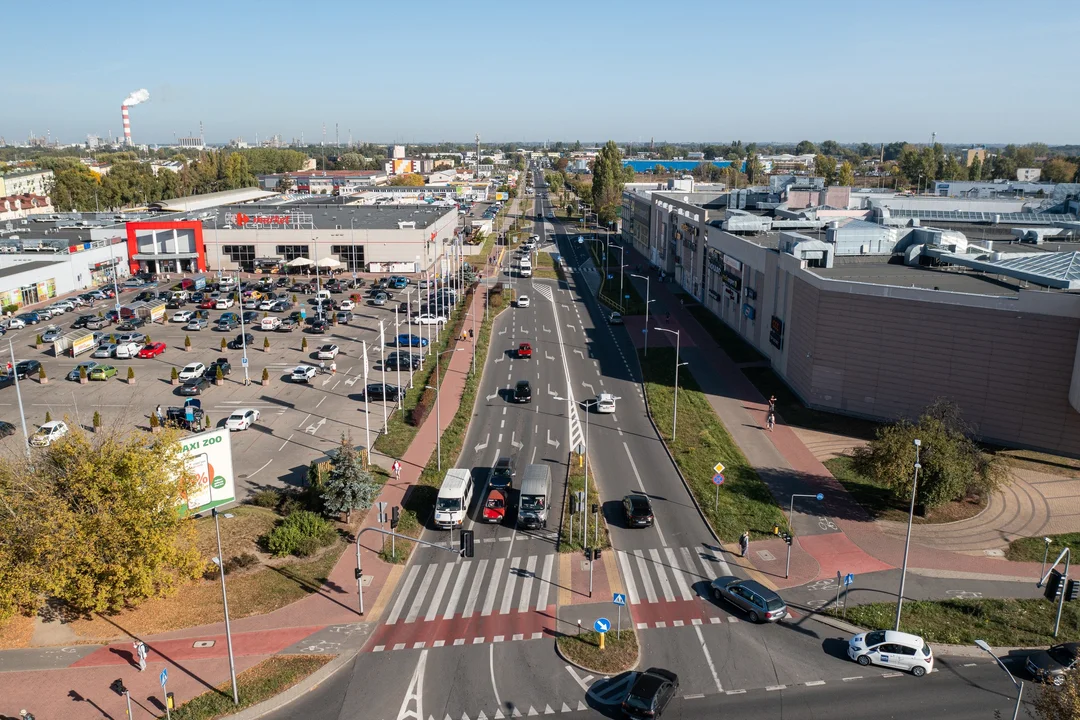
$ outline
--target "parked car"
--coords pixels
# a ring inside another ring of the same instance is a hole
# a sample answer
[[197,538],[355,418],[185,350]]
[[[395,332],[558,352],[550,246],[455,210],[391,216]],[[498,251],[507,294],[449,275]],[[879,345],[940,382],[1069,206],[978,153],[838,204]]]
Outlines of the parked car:
[[415,370],[419,368],[420,364],[420,356],[416,354],[403,351],[394,351],[387,355],[383,365],[385,370],[398,370],[400,365],[400,369],[407,370]]
[[520,359],[531,359],[532,355],[532,351],[531,344],[527,342],[524,342],[519,344],[517,351],[517,357]]
[[216,299],[212,298],[206,298],[196,306],[200,309],[214,309],[217,307],[217,303]]
[[648,527],[654,525],[654,516],[650,498],[646,495],[639,493],[633,493],[625,496],[622,501],[625,522],[628,527]]
[[98,346],[98,347],[90,356],[94,358],[110,358],[114,356],[117,345],[116,343],[108,342],[104,342]]
[[288,317],[290,318],[285,318],[280,321],[276,329],[277,332],[290,332],[296,329],[299,324],[294,318]]
[[319,348],[317,355],[318,359],[335,359],[340,350],[339,346],[335,344],[326,344]]
[[118,359],[131,359],[136,357],[141,347],[139,344],[132,342],[119,342],[116,347],[113,354]]
[[80,362],[68,373],[67,378],[69,380],[76,381],[80,380],[80,368],[86,371],[88,377],[90,372],[99,365],[96,361],[90,360]]
[[204,375],[208,379],[213,380],[217,378],[217,372],[220,367],[223,378],[231,374],[231,364],[227,358],[223,357],[219,357],[206,368]]
[[17,321],[22,323],[21,327],[28,325],[35,325],[43,321],[42,314],[36,311],[32,311],[18,315],[12,321],[10,326],[15,327],[14,323]]
[[193,318],[185,325],[184,329],[190,331],[200,331],[209,326],[209,321],[205,318]]
[[[205,415],[203,410],[200,406],[193,404],[200,402],[197,400],[187,400],[184,407],[167,407],[166,412],[165,425],[184,428],[190,431],[198,430],[203,428]],[[190,409],[191,415],[191,420],[187,420],[187,414]]]
[[390,298],[384,293],[380,292],[372,297],[369,303],[374,306],[385,306]]
[[669,670],[654,667],[637,674],[621,707],[626,716],[635,720],[643,719],[658,720],[679,689],[679,680],[677,675]]
[[110,325],[110,321],[107,318],[94,316],[87,320],[84,326],[86,329],[93,330],[101,329]]
[[325,334],[328,328],[328,324],[326,320],[321,318],[313,318],[309,326],[308,331],[315,334]]
[[244,333],[235,337],[233,341],[227,344],[230,349],[240,349],[246,346],[251,347],[253,346],[255,339],[253,335],[249,333]]
[[433,325],[444,324],[447,322],[447,318],[441,314],[427,313],[419,313],[414,318],[414,322],[421,325]]
[[231,431],[240,431],[248,429],[253,424],[259,420],[260,414],[257,409],[237,409],[226,419],[226,428]]
[[269,317],[263,318],[260,324],[260,328],[265,331],[275,331],[281,326],[281,319],[275,316],[271,316]]
[[74,329],[78,329],[85,328],[90,321],[98,317],[94,315],[81,315],[72,323],[71,327]]
[[164,353],[166,349],[166,344],[163,342],[155,342],[141,348],[137,355],[140,358],[153,358]]
[[261,311],[271,311],[278,301],[271,299],[265,299],[259,303],[257,309]]
[[429,343],[428,338],[423,338],[413,334],[404,333],[398,335],[397,338],[396,343],[398,347],[427,347]]
[[20,329],[25,327],[27,323],[25,319],[22,319],[22,316],[17,316],[12,318],[11,318],[6,321],[6,326],[8,330]]
[[88,379],[96,381],[104,381],[118,374],[118,370],[116,367],[109,365],[96,365],[88,374]]
[[216,300],[214,308],[219,309],[227,309],[233,307],[235,301],[231,298],[225,297],[220,297]]
[[848,656],[862,666],[875,664],[907,671],[918,677],[924,676],[932,671],[934,662],[933,654],[930,648],[921,637],[912,634],[887,630],[877,630],[855,635],[849,640]]
[[50,325],[42,334],[42,340],[47,343],[52,343],[59,339],[63,334],[63,330],[55,325]]
[[117,341],[119,344],[130,343],[140,344],[144,343],[146,338],[143,333],[131,332],[121,334],[117,337]]
[[64,421],[51,421],[40,426],[36,432],[29,439],[30,445],[37,447],[44,447],[49,445],[61,437],[67,434],[69,428]]
[[531,387],[528,380],[522,380],[517,382],[514,392],[513,398],[516,403],[530,403],[532,399]]
[[1080,642],[1070,642],[1053,646],[1045,650],[1040,650],[1028,656],[1025,664],[1027,670],[1035,681],[1049,683],[1058,686],[1064,684],[1068,673],[1075,672],[1080,664]]
[[194,311],[183,310],[173,314],[170,321],[176,323],[188,323],[194,316]]
[[253,324],[259,320],[259,313],[253,310],[250,310],[243,312],[242,320],[243,324]]
[[356,305],[352,300],[343,300],[339,305],[339,309],[345,311],[351,311],[355,309]]
[[723,576],[711,581],[711,594],[716,601],[723,599],[746,612],[749,620],[756,623],[760,621],[775,622],[787,616],[787,605],[778,594],[754,580],[745,580],[732,576]]
[[354,317],[352,312],[344,311],[340,311],[336,313],[336,322],[340,324],[348,324]]
[[133,317],[125,320],[117,326],[117,330],[129,332],[136,330],[146,325],[146,319],[139,317]]
[[195,362],[185,365],[178,375],[179,380],[184,381],[194,378],[200,377],[204,375],[207,367],[201,362]]
[[12,383],[15,379],[22,380],[31,375],[40,373],[41,363],[35,360],[22,360],[15,363],[12,371],[8,371],[2,376],[0,376],[0,380],[5,383]]
[[13,435],[16,431],[14,424],[4,421],[0,421],[0,438],[7,437]]
[[307,365],[301,365],[293,369],[290,378],[291,382],[308,382],[316,376],[318,372],[317,368]]
[[393,402],[397,401],[402,394],[401,388],[395,385],[380,383],[369,383],[365,389],[365,396],[368,401],[372,401],[376,400]]
[[201,395],[206,388],[210,387],[210,380],[203,376],[198,376],[184,381],[179,389],[179,393],[186,396]]

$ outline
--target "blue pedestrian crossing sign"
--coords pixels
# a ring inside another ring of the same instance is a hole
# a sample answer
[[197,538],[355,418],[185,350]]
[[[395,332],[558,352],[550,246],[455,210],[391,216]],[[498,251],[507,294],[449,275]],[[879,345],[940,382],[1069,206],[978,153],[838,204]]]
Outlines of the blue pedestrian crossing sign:
[[626,595],[619,593],[613,593],[613,603],[618,606],[626,606]]
[[164,688],[166,685],[168,677],[168,673],[167,668],[163,668],[159,676],[160,685]]
[[610,621],[605,618],[598,618],[594,623],[594,631],[601,633],[606,633],[610,628]]
[[854,579],[855,577],[853,573],[848,573],[844,578],[843,583],[846,587],[854,583]]

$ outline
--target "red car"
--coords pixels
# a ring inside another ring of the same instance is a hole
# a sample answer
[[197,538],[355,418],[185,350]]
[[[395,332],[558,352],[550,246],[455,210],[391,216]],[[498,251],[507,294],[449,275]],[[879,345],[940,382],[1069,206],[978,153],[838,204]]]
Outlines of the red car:
[[212,299],[209,299],[204,301],[196,306],[200,309],[215,309],[216,305],[216,301]]
[[154,342],[140,349],[137,355],[140,358],[153,358],[163,353],[166,349],[166,344],[162,342]]
[[517,357],[521,359],[531,359],[532,355],[532,349],[530,343],[521,343],[517,350]]

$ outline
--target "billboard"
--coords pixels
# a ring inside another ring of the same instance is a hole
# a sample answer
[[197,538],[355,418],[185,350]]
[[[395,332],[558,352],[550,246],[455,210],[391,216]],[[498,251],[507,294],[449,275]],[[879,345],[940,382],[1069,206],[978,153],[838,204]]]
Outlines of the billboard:
[[186,467],[195,483],[185,499],[186,507],[181,509],[184,514],[197,514],[235,501],[235,489],[231,451],[231,438],[229,430],[223,428],[188,436],[182,440],[182,454]]
[[495,197],[496,201],[504,201],[508,199],[508,193],[504,192],[496,192]]
[[406,174],[413,172],[412,161],[405,159],[396,159],[392,161],[392,171],[393,175]]

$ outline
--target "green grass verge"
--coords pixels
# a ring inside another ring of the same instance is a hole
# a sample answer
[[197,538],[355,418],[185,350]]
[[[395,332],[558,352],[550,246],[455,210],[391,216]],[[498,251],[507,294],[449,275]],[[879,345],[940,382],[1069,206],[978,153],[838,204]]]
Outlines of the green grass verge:
[[[1006,558],[1013,561],[1042,562],[1044,557],[1046,546],[1042,536],[1021,538],[1010,542],[1006,554]],[[1052,562],[1060,553],[1066,547],[1076,550],[1080,549],[1080,532],[1075,532],[1049,536],[1052,542],[1049,547],[1048,562]]]
[[[601,252],[607,250],[601,243],[586,240],[588,246],[595,265],[601,277],[599,299],[606,305],[627,315],[640,315],[645,313],[645,302],[629,278],[624,278],[622,282],[622,293],[620,296],[620,279],[617,266],[618,260],[618,252],[609,260],[611,265],[610,272],[612,279],[608,279],[604,272],[604,263]],[[629,295],[628,299],[624,296]]]
[[237,675],[237,690],[239,704],[233,704],[231,681],[224,682],[215,689],[195,697],[171,712],[173,720],[209,720],[234,714],[283,692],[319,669],[334,657],[329,655],[277,655],[269,658]]
[[[639,350],[639,357],[644,375],[649,409],[694,495],[696,501],[719,537],[726,542],[735,542],[744,530],[749,530],[752,536],[771,537],[774,524],[786,530],[787,522],[768,489],[733,440],[713,410],[691,374],[685,371],[679,374],[679,406],[677,438],[672,442],[670,433],[673,408],[675,351],[670,348],[651,348],[647,358]],[[713,465],[723,461],[725,481],[717,497],[716,486],[712,483]]]
[[605,634],[605,649],[599,650],[599,634],[594,631],[585,631],[577,635],[564,635],[557,638],[558,649],[566,659],[592,671],[610,675],[614,675],[633,668],[638,658],[638,644],[635,631],[630,627],[631,623],[627,612],[621,632],[617,633],[613,630]]
[[557,262],[551,253],[547,252],[539,252],[537,255],[537,263],[533,270],[533,276],[537,278],[561,279],[561,270]]
[[[1058,605],[1043,599],[995,599],[941,601],[909,601],[904,603],[900,630],[922,636],[929,643],[973,645],[976,639],[982,639],[992,646],[1002,647],[1047,645],[1080,636],[1080,605],[1065,602],[1058,641],[1054,639],[1052,633]],[[895,618],[895,603],[874,603],[849,607],[846,620],[867,629],[893,628]]]
[[[558,552],[562,553],[573,552],[582,552],[586,546],[581,542],[581,512],[577,513],[574,519],[574,532],[572,538],[570,532],[570,496],[584,489],[584,467],[578,460],[576,454],[570,465],[568,480],[569,491],[566,493],[562,509],[561,531]],[[590,480],[586,504],[589,511],[588,529],[589,529],[588,547],[598,547],[605,550],[611,547],[609,532],[603,512],[599,512],[599,536],[597,542],[596,528],[593,523],[594,519],[591,510],[592,504],[601,504],[593,471],[594,466],[590,461]]]
[[690,300],[690,304],[685,308],[703,327],[713,338],[733,361],[737,363],[762,361],[766,358],[754,348],[734,330],[708,309],[694,300]]
[[741,371],[765,399],[774,394],[777,398],[777,412],[786,424],[827,433],[849,436],[865,440],[873,439],[880,424],[874,421],[808,408],[769,367],[746,367]]

